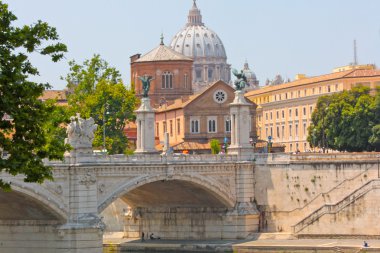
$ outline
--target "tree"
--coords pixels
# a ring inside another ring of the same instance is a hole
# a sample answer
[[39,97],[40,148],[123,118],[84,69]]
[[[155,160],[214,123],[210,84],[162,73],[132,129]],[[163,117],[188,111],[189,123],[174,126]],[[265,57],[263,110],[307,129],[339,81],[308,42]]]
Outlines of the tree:
[[374,125],[372,129],[372,134],[370,137],[369,141],[371,145],[373,145],[376,151],[380,151],[380,86],[376,89],[377,91],[374,104],[374,118],[375,120]]
[[218,154],[220,152],[221,148],[219,140],[215,139],[213,139],[210,141],[210,145],[212,153],[213,154]]
[[368,141],[372,133],[374,123],[376,119],[374,111],[374,97],[370,95],[370,91],[368,87],[358,86],[349,91],[345,91],[327,96],[323,96],[318,99],[316,110],[312,113],[312,122],[309,128],[309,133],[308,140],[313,147],[319,147],[323,149],[328,148],[341,151],[348,151],[353,152],[374,150],[374,146]]
[[[41,21],[29,26],[16,27],[12,24],[18,18],[8,10],[8,5],[0,2],[0,117],[10,116],[12,120],[0,120],[0,148],[9,154],[8,158],[0,157],[0,171],[5,171],[13,175],[21,174],[25,175],[24,181],[41,183],[46,179],[52,179],[51,168],[44,165],[42,159],[46,158],[53,159],[62,159],[63,150],[59,147],[51,149],[53,139],[48,137],[49,132],[46,128],[51,117],[51,112],[55,110],[53,105],[45,104],[38,99],[46,89],[51,87],[47,84],[35,83],[28,80],[29,76],[39,75],[38,71],[29,60],[28,56],[33,53],[50,56],[53,62],[59,61],[67,50],[64,44],[57,42],[59,38],[56,29]],[[9,183],[0,180],[0,188],[7,190],[11,189]]]
[[73,61],[70,62],[70,73],[66,76],[67,86],[70,92],[68,99],[70,110],[72,114],[79,113],[84,117],[93,117],[98,128],[95,134],[94,147],[103,147],[103,137],[106,136],[106,148],[109,154],[124,153],[128,145],[128,141],[123,131],[127,120],[134,120],[134,111],[137,101],[133,90],[125,87],[121,79],[120,73],[115,68],[109,67],[108,63],[101,59],[99,55],[95,55],[92,59],[84,61],[83,65],[79,65]]

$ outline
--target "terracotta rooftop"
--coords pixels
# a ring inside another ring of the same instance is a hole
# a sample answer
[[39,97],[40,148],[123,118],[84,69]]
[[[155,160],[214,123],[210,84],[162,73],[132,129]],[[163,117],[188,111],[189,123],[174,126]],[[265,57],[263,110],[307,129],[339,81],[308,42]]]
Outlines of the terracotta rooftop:
[[162,44],[160,44],[160,45],[141,57],[135,61],[133,62],[145,62],[166,61],[181,61],[179,60],[186,61],[193,61],[193,59],[185,56]]
[[[209,143],[188,142],[187,142],[182,142],[175,144],[171,144],[170,147],[173,148],[174,151],[193,150],[210,150],[211,148]],[[158,145],[156,145],[156,149],[159,151],[162,151],[163,147],[162,143]]]
[[67,100],[66,91],[64,90],[45,90],[40,98],[42,100],[54,99],[61,100]]
[[253,96],[273,91],[294,87],[306,84],[315,83],[332,80],[343,78],[367,77],[380,76],[380,70],[372,70],[358,69],[350,70],[339,72],[322,75],[321,76],[309,77],[303,79],[297,80],[291,82],[273,86],[267,86],[260,89],[251,91],[245,94],[246,97]]

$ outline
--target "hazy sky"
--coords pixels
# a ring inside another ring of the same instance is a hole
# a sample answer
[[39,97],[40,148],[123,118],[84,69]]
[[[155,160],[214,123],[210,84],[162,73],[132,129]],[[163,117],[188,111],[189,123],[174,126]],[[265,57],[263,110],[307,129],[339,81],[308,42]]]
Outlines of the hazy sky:
[[[198,0],[197,4],[201,11],[205,25],[215,31],[223,41],[229,62],[233,68],[241,69],[246,59],[262,85],[267,78],[273,79],[276,74],[280,74],[284,77],[293,79],[296,73],[303,73],[311,76],[330,73],[332,68],[348,64],[353,61],[353,39],[357,40],[358,61],[362,64],[373,63],[380,65],[380,0]],[[68,61],[74,59],[80,63],[94,54],[98,54],[121,72],[125,85],[130,83],[130,70],[129,57],[136,53],[146,53],[158,45],[161,31],[164,35],[166,45],[170,45],[171,38],[186,25],[188,12],[192,5],[192,0],[4,0],[9,4],[9,8],[18,18],[17,25],[33,23],[40,19],[57,28],[61,41],[67,45],[69,50],[64,61],[55,64],[40,56],[32,56],[32,62],[40,69],[40,76],[34,81],[49,82],[56,89],[63,89],[66,83],[59,78],[68,72]]]

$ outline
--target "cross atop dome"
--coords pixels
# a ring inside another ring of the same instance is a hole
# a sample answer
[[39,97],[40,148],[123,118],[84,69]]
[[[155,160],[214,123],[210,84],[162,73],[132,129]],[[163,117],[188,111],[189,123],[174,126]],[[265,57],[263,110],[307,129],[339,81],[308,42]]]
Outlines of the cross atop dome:
[[161,34],[160,41],[160,45],[164,45],[164,37],[162,32]]
[[196,0],[193,0],[193,5],[191,10],[189,11],[188,20],[187,26],[200,26],[205,25],[202,22],[202,18],[201,13],[196,4]]

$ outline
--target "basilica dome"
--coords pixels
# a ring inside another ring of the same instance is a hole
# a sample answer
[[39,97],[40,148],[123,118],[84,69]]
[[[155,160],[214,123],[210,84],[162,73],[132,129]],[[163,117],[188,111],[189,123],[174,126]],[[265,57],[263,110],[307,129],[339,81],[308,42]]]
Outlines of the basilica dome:
[[200,90],[203,87],[218,80],[222,80],[229,84],[230,80],[230,66],[227,62],[226,52],[223,44],[218,35],[212,30],[204,25],[201,13],[196,4],[195,0],[194,1],[193,5],[188,14],[188,21],[185,27],[176,34],[171,41],[170,46],[173,50],[191,58],[194,60],[193,68],[193,85],[194,91]]

